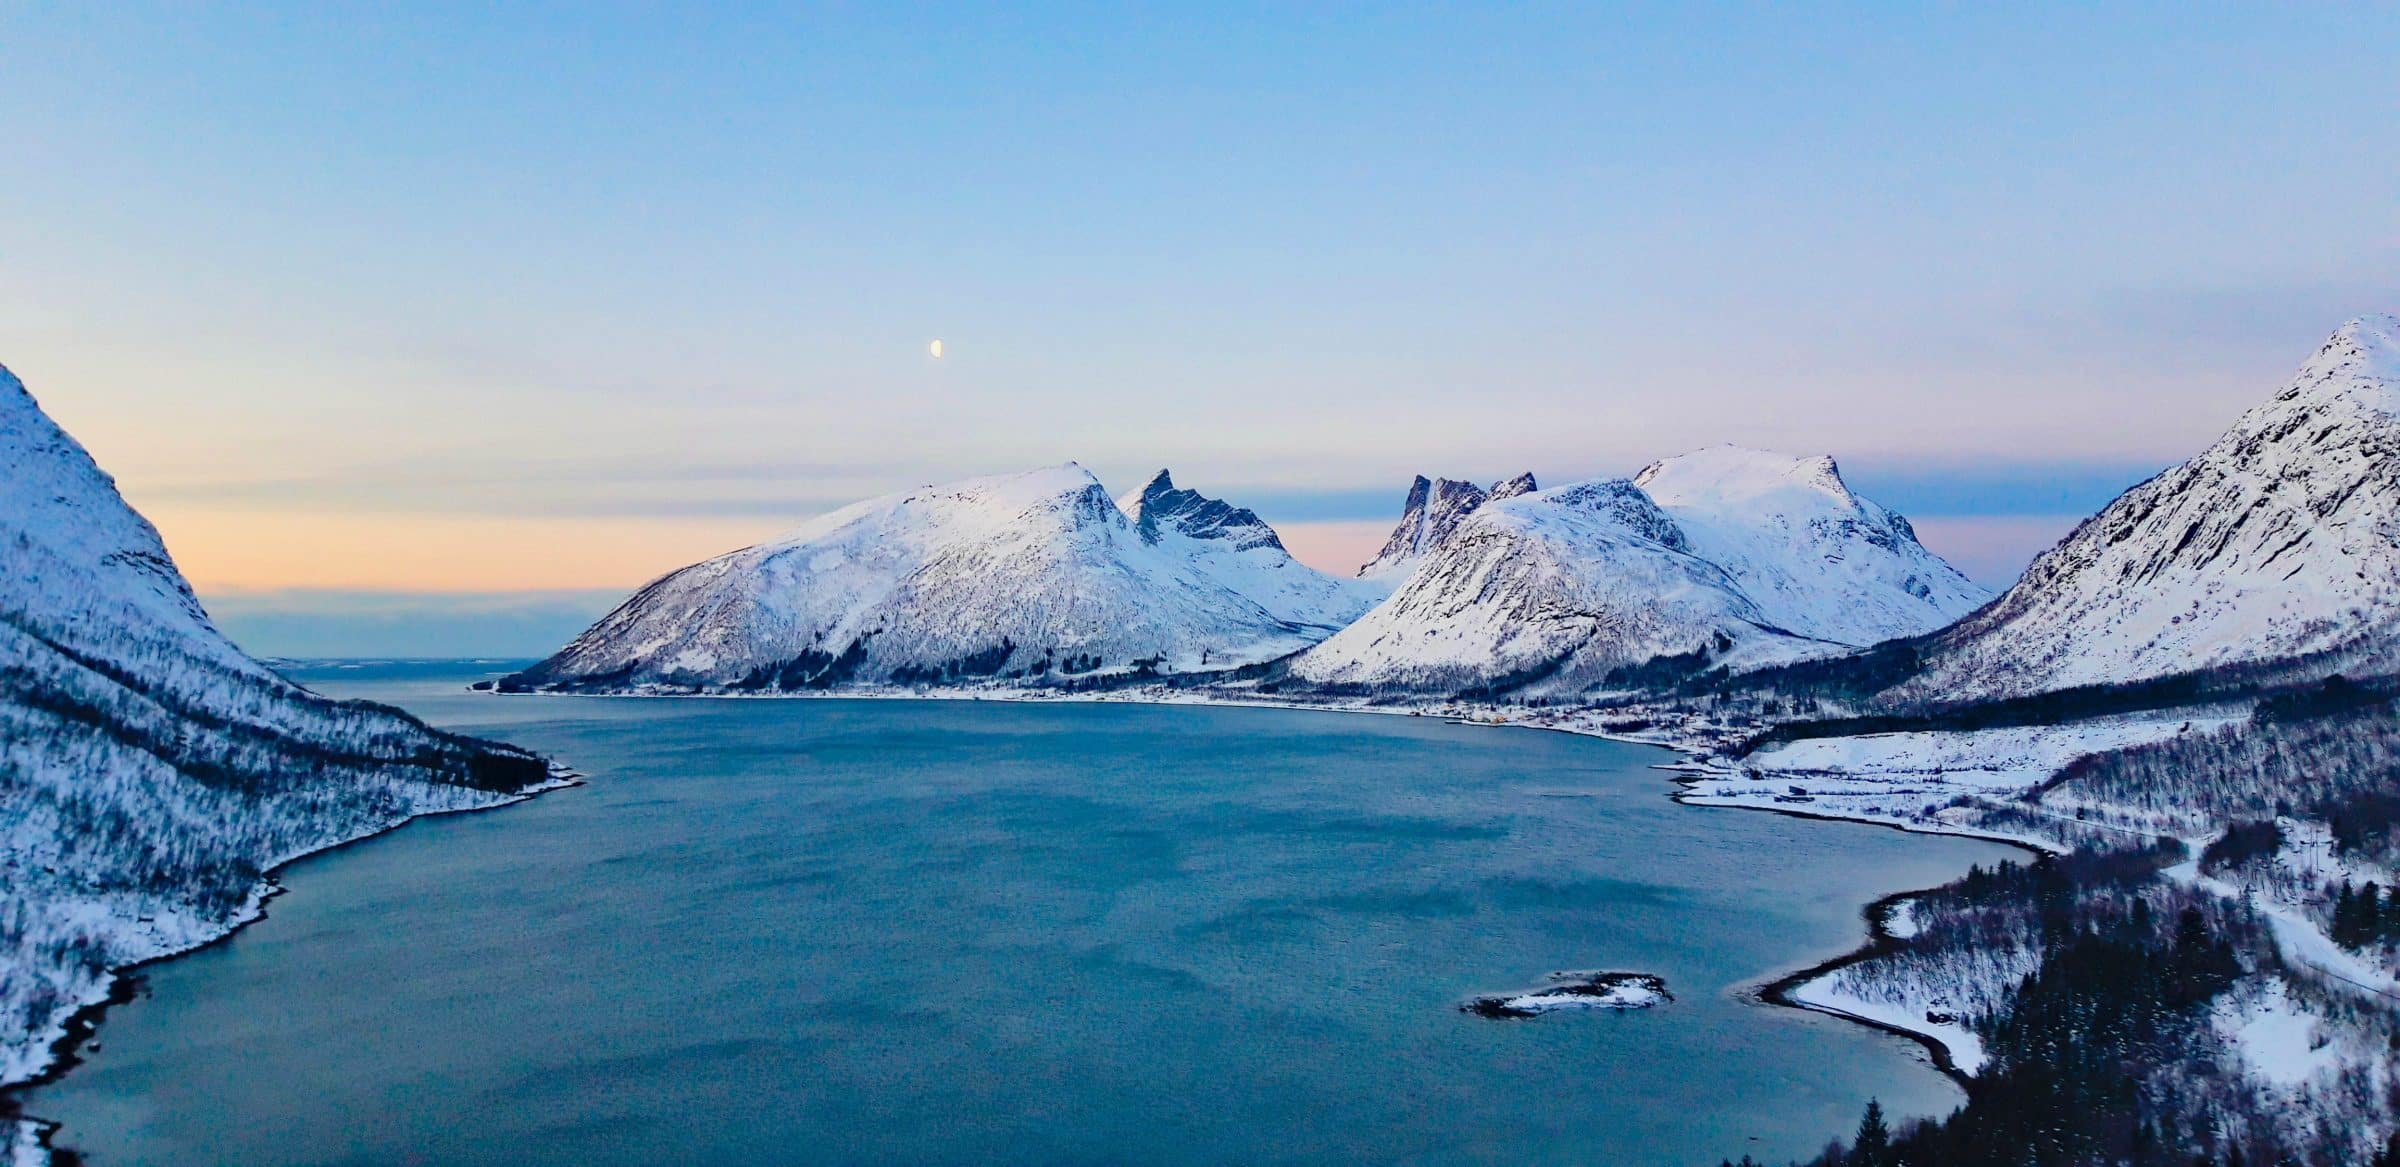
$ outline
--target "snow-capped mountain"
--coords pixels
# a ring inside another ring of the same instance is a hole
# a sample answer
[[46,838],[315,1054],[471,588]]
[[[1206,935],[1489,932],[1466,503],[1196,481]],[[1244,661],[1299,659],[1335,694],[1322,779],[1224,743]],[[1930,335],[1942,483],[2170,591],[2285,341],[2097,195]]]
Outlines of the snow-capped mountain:
[[1638,686],[1706,665],[1748,666],[1826,654],[1937,628],[1982,603],[1986,593],[1917,542],[1905,519],[1848,491],[1831,460],[1721,447],[1655,463],[1634,480],[1601,480],[1541,492],[1527,475],[1494,488],[1418,558],[1414,571],[1382,606],[1292,662],[1291,675],[1318,684],[1424,691],[1527,687],[1549,695]]
[[1365,609],[1374,594],[1291,561],[1271,529],[1249,512],[1176,488],[1164,472],[1120,507],[1087,470],[1073,464],[897,493],[825,515],[782,538],[679,570],[647,586],[552,658],[506,682],[508,688],[810,690],[848,683],[1056,682],[1082,675],[1217,670],[1287,655],[1321,639]]
[[2132,682],[2204,670],[2288,665],[2300,672],[2390,672],[2400,667],[2400,320],[2383,314],[2354,320],[2337,331],[2282,390],[2244,415],[2205,452],[2129,490],[2032,564],[2018,583],[1992,605],[1927,642],[1924,671],[1895,695],[1938,700],[1993,698],[2096,684]]
[[[1467,515],[1486,503],[1491,493],[1471,482],[1442,478],[1430,481],[1421,475],[1414,478],[1406,497],[1402,516],[1383,548],[1355,574],[1362,579],[1403,580],[1436,545]],[[1530,472],[1501,485],[1518,494],[1534,486]]]
[[1632,683],[1615,671],[1663,657],[1787,656],[1806,651],[1809,643],[1775,629],[1721,568],[1697,556],[1677,523],[1631,482],[1617,479],[1585,482],[1486,503],[1461,518],[1390,598],[1353,624],[1291,662],[1292,677],[1317,684],[1430,693],[1539,685],[1546,691],[1574,691]]
[[1255,602],[1282,621],[1328,633],[1349,624],[1388,592],[1369,581],[1337,578],[1305,566],[1290,556],[1276,532],[1252,511],[1175,486],[1168,470],[1162,469],[1140,490],[1118,501],[1144,542],[1180,557],[1231,592]]
[[1769,623],[1801,636],[1859,646],[1925,632],[1956,620],[1988,600],[1991,594],[1920,544],[1905,518],[1850,491],[1830,456],[1801,457],[1724,445],[1666,459],[1644,469],[1632,480],[1674,520],[1694,554],[1723,568]]
[[104,995],[109,969],[208,941],[254,913],[265,872],[281,861],[434,811],[493,805],[547,780],[546,765],[526,753],[435,731],[394,709],[317,697],[248,658],[214,630],[152,527],[121,500],[111,479],[43,413],[15,376],[0,368],[0,628],[0,1084],[37,1072],[71,1011]]

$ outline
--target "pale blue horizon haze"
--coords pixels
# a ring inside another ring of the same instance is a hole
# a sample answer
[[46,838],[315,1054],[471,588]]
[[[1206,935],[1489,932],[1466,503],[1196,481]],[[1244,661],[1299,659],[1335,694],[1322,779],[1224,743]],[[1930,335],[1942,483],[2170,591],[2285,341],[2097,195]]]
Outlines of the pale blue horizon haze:
[[[302,655],[522,655],[644,578],[850,500],[923,482],[1077,459],[1121,492],[1156,470],[1261,511],[1316,565],[1338,570],[1393,517],[1409,475],[1587,477],[1721,441],[1837,456],[1859,491],[1911,514],[1931,544],[1992,586],[2113,492],[2198,449],[2351,316],[2400,306],[2400,8],[2367,5],[1988,9],[1320,6],[715,7],[700,15],[615,6],[75,6],[0,5],[0,357],[118,478],[237,637],[256,651]],[[465,611],[445,632],[392,614]]]

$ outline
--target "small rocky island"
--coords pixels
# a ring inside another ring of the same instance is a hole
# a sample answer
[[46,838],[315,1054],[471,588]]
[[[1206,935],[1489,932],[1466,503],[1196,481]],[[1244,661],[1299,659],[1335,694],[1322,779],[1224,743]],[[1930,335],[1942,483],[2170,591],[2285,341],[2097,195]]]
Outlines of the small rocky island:
[[1460,1004],[1461,1011],[1492,1019],[1522,1019],[1561,1009],[1634,1009],[1647,1008],[1673,1000],[1662,977],[1643,973],[1610,971],[1606,972],[1560,972],[1551,974],[1552,985],[1520,992],[1476,997]]

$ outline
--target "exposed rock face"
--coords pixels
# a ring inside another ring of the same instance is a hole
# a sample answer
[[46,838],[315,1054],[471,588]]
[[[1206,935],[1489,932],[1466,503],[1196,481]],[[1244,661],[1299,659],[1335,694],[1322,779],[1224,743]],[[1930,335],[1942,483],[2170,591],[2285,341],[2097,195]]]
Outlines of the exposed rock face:
[[2018,583],[1993,604],[1927,642],[1925,672],[1895,693],[1904,698],[1947,700],[2003,697],[2085,685],[2136,682],[2203,669],[2296,669],[2299,673],[2389,672],[2400,666],[2400,320],[2374,315],[2345,324],[2274,397],[2245,414],[2207,451],[2131,489],[2033,563]]
[[[1472,482],[1443,478],[1429,481],[1421,475],[1413,479],[1400,521],[1380,552],[1357,572],[1360,578],[1400,578],[1415,568],[1419,561],[1468,515],[1486,502],[1489,494]],[[1530,486],[1530,474],[1523,477]]]
[[1274,530],[1251,511],[1174,485],[1169,469],[1161,469],[1135,496],[1118,504],[1132,519],[1145,542],[1156,544],[1168,530],[1193,539],[1215,539],[1241,550],[1269,547],[1282,551],[1284,547]]
[[1488,500],[1499,500],[1533,492],[1539,488],[1534,475],[1530,472],[1526,472],[1494,484],[1488,492]]
[[296,855],[393,826],[414,814],[496,804],[547,780],[547,766],[524,752],[436,731],[392,708],[319,698],[247,657],[214,630],[151,525],[129,508],[87,453],[47,417],[12,374],[0,369],[0,710],[0,1084],[26,1077],[47,1061],[49,1045],[75,1007],[103,996],[108,969],[205,942],[240,922],[270,867]]
[[1086,469],[1069,465],[893,494],[836,511],[778,540],[685,568],[647,586],[549,660],[504,683],[512,688],[798,691],[852,684],[987,683],[1043,684],[1096,674],[1217,670],[1296,652],[1354,618],[1374,600],[1360,584],[1331,578],[1292,561],[1273,531],[1249,511],[1176,487],[1164,471],[1120,505]]

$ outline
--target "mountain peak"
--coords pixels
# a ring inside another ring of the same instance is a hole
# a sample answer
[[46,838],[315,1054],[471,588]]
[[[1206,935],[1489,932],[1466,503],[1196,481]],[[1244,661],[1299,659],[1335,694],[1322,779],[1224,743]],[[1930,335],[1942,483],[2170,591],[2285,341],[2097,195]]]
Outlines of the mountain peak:
[[1132,500],[1129,508],[1122,502],[1144,542],[1156,544],[1167,529],[1190,538],[1228,540],[1238,549],[1269,546],[1284,550],[1277,533],[1251,510],[1175,486],[1169,470],[1161,468]]
[[2338,360],[2358,363],[2357,372],[2382,378],[2400,377],[2400,317],[2392,314],[2369,314],[2351,320],[2338,329],[2310,363],[2311,367],[2338,352]]
[[[123,502],[112,477],[99,467],[82,445],[53,421],[15,374],[0,366],[0,494],[0,535],[40,540],[43,550],[79,570],[99,572],[110,578],[112,595],[123,582],[123,594],[146,594],[163,620],[203,627],[193,635],[193,643],[221,644],[152,525]],[[222,659],[233,667],[255,667],[225,644]],[[78,598],[61,593],[61,601]]]
[[1728,444],[1710,447],[1655,462],[1636,475],[1632,482],[1652,495],[1662,506],[1752,500],[1784,492],[1808,491],[1846,505],[1856,502],[1831,455],[1801,456]]
[[2387,415],[2400,414],[2400,318],[2384,313],[2355,318],[2336,330],[2312,357],[2302,365],[2293,382],[2269,404],[2300,403],[2307,407],[2345,403],[2362,406]]
[[1357,576],[1364,579],[1403,574],[1468,514],[1480,507],[1491,497],[1483,488],[1470,481],[1445,478],[1428,479],[1421,475],[1414,477],[1405,501],[1403,513],[1391,536],[1375,557],[1359,569]]
[[1488,501],[1495,501],[1533,492],[1539,489],[1535,476],[1532,472],[1528,471],[1508,479],[1495,483],[1488,492]]
[[2130,489],[2036,560],[2000,600],[1943,634],[1924,672],[1901,689],[1905,696],[1954,700],[2139,681],[2208,669],[2241,668],[2255,675],[2385,671],[2400,663],[2400,547],[2390,533],[2400,529],[2400,319],[2370,314],[2339,327],[2278,392],[2243,415],[2205,451]]

